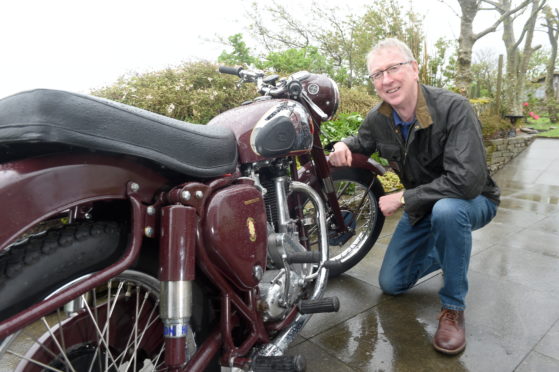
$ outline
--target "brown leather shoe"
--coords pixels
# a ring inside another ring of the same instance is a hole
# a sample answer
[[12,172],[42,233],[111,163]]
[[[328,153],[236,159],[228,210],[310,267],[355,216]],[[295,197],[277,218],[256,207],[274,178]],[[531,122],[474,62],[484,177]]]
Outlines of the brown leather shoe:
[[442,353],[452,355],[457,354],[463,351],[466,345],[464,314],[463,311],[452,310],[443,308],[439,316],[439,325],[433,340],[433,345],[436,350]]

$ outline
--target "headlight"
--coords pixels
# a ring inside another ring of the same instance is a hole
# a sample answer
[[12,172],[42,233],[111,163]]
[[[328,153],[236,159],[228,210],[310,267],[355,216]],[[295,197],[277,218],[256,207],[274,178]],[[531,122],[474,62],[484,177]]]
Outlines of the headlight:
[[310,73],[301,80],[300,80],[307,95],[328,117],[327,120],[330,120],[335,114],[338,108],[340,100],[339,90],[336,82],[324,74],[314,74]]

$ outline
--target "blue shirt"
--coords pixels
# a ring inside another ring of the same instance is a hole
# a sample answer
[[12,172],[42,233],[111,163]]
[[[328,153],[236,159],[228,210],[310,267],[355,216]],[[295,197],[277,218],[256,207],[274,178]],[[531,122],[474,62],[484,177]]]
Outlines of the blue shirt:
[[400,130],[404,141],[408,141],[407,140],[411,126],[416,122],[416,118],[414,117],[411,121],[407,122],[405,122],[401,119],[396,111],[397,110],[393,110],[393,117],[395,124],[396,127],[400,126]]

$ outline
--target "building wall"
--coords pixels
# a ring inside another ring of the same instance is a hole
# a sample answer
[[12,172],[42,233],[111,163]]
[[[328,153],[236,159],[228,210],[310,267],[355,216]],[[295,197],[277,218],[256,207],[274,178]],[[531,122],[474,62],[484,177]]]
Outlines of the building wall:
[[[534,90],[534,97],[538,99],[543,99],[546,97],[545,92],[545,80],[541,80],[541,86],[540,86]],[[555,74],[554,77],[553,82],[553,86],[555,94],[555,98],[559,100],[559,75]]]

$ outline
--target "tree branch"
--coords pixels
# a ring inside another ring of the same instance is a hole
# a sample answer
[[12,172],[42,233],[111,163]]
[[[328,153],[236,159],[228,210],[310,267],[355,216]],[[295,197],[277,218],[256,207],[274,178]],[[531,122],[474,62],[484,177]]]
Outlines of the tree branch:
[[[524,8],[534,0],[525,0],[525,1],[515,8],[504,13],[501,16],[494,24],[485,30],[473,35],[473,40],[476,41],[482,37],[496,30],[500,23],[502,23],[505,18],[515,13]],[[488,2],[488,0],[484,0],[482,1]]]
[[487,0],[483,0],[483,2],[488,4],[493,5],[494,8],[498,8],[500,4],[493,1]]
[[441,3],[445,5],[459,18],[460,18],[460,14],[458,14],[458,12],[454,9],[444,0],[437,0]]
[[[546,0],[543,0],[539,5],[537,8],[533,9],[528,19],[525,23],[523,29],[523,30],[519,38],[512,48],[517,49],[527,32],[530,27],[528,27],[532,22],[532,31],[533,29],[533,25],[534,25],[538,14],[541,10],[545,6]],[[535,0],[533,1],[537,1],[539,0]]]

